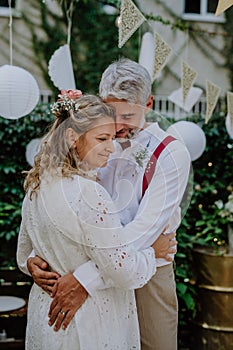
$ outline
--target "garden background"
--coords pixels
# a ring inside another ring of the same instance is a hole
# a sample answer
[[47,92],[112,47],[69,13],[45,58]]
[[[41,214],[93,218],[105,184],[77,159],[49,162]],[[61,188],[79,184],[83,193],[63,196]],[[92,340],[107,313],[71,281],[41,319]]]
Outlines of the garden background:
[[[179,315],[179,335],[180,349],[188,349],[191,323],[196,313],[194,277],[191,252],[193,245],[198,243],[202,245],[214,246],[217,251],[219,247],[224,247],[227,242],[227,228],[229,221],[219,215],[220,208],[214,203],[221,200],[225,203],[233,188],[232,170],[233,164],[233,142],[226,130],[225,123],[226,110],[222,110],[214,114],[208,124],[204,123],[203,115],[188,115],[184,120],[193,121],[202,127],[207,139],[206,149],[200,158],[193,162],[194,178],[193,186],[194,190],[188,210],[177,233],[179,248],[176,257],[176,279],[180,310]],[[42,136],[51,122],[50,103],[40,103],[31,114],[17,120],[11,120],[0,117],[0,191],[1,195],[0,202],[0,268],[6,268],[16,265],[15,255],[17,240],[21,218],[21,206],[24,195],[22,171],[31,169],[25,158],[26,146],[31,140]],[[100,2],[92,0],[78,2],[78,9],[74,11],[71,47],[73,57],[82,57],[82,65],[78,64],[75,59],[73,60],[74,72],[78,88],[84,91],[97,93],[102,71],[113,61],[119,57],[124,56],[137,61],[139,48],[138,33],[134,34],[122,49],[117,47],[118,35],[114,16],[104,16],[101,9]],[[31,26],[30,19],[25,16],[25,21],[32,33],[33,43],[33,48],[35,52],[35,59],[48,84],[53,92],[53,100],[59,92],[49,79],[46,67],[53,52],[66,41],[66,15],[65,2],[62,2],[64,26],[60,25],[61,20],[48,10],[44,2],[40,2],[41,28],[47,35],[42,38],[37,36],[35,28]],[[231,55],[226,63],[231,71],[233,52],[231,45]],[[229,9],[227,17],[232,19],[233,12]],[[156,82],[153,87],[154,94],[156,94]],[[172,118],[168,118],[170,123],[176,122]],[[228,21],[226,25],[230,26]]]

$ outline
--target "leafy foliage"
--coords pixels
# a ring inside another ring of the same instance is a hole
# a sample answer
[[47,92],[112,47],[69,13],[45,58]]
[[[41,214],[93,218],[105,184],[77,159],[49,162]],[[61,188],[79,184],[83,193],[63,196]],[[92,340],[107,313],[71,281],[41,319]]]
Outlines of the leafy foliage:
[[[181,328],[190,324],[190,320],[195,316],[195,289],[192,282],[194,277],[194,269],[192,265],[192,261],[191,248],[196,244],[207,246],[211,246],[218,252],[227,242],[227,223],[219,214],[219,210],[214,202],[222,198],[225,203],[229,193],[227,189],[233,185],[232,168],[233,141],[229,136],[225,127],[225,114],[218,113],[211,118],[208,124],[202,125],[202,128],[205,133],[207,141],[207,146],[202,156],[193,163],[194,178],[193,189],[194,189],[190,204],[186,214],[182,221],[177,233],[179,251],[176,256],[176,274],[177,290],[180,310],[179,317],[180,317],[179,324]],[[186,120],[192,121],[198,124],[203,124],[203,119],[194,116]]]
[[23,178],[22,171],[30,168],[26,161],[25,153],[26,151],[26,146],[33,138],[37,138],[42,136],[52,119],[50,113],[49,106],[47,105],[39,105],[29,116],[16,120],[12,120],[0,118],[0,141],[2,151],[0,157],[0,191],[1,195],[0,202],[0,243],[1,247],[0,258],[0,266],[15,265],[15,255],[17,240],[21,218],[21,212],[22,200],[24,196],[23,185]]
[[[207,146],[203,155],[193,163],[194,175],[194,191],[189,208],[177,233],[179,244],[179,251],[176,256],[176,278],[180,312],[180,327],[187,325],[195,312],[195,290],[191,282],[193,277],[190,251],[194,243],[207,245],[222,246],[226,240],[226,222],[218,215],[219,211],[214,202],[220,199],[226,202],[228,194],[227,187],[232,185],[232,152],[233,144],[225,129],[225,119],[221,114],[214,115],[207,125],[203,125],[207,140]],[[39,105],[30,115],[15,121],[0,118],[1,161],[0,166],[0,189],[1,193],[0,204],[0,266],[16,265],[15,254],[18,234],[21,218],[20,214],[23,196],[23,181],[22,170],[30,169],[25,158],[26,146],[31,139],[42,136],[52,119],[48,105]],[[118,30],[115,24],[115,16],[107,15],[103,12],[102,4],[106,2],[91,0],[77,0],[78,5],[75,9],[73,16],[72,37],[70,43],[77,88],[87,92],[97,92],[100,78],[103,71],[112,61],[124,56],[137,60],[138,47],[137,32],[120,50],[117,45]],[[66,17],[64,5],[64,1],[61,1],[63,14],[59,16],[50,11],[43,1],[29,0],[40,9],[41,23],[40,32],[29,14],[25,14],[24,18],[31,32],[36,62],[48,84],[56,95],[58,92],[51,82],[47,72],[48,63],[55,50],[66,43]],[[232,40],[228,37],[225,53],[227,60],[227,67],[232,68]],[[232,35],[232,10],[227,10],[228,20],[225,27],[228,33]],[[188,120],[203,124],[203,119],[194,116]],[[119,4],[118,0],[110,0],[106,3]]]

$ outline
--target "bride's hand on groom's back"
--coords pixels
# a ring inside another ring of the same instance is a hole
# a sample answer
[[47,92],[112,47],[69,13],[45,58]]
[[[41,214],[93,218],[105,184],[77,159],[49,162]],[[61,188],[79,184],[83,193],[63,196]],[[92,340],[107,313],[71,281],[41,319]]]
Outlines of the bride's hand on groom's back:
[[178,243],[175,238],[176,234],[176,233],[173,232],[173,233],[164,234],[165,230],[164,230],[158,238],[152,245],[153,250],[154,248],[156,258],[163,258],[167,260],[168,261],[172,261],[173,259],[170,255],[170,254],[174,254],[177,252],[177,248],[176,248]]

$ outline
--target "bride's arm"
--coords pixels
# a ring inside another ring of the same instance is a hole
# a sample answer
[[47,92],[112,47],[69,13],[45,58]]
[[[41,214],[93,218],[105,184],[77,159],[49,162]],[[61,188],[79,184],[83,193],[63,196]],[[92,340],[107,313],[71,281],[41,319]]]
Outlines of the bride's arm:
[[139,251],[135,249],[133,244],[131,243],[134,239],[130,232],[129,237],[122,227],[118,214],[112,201],[106,190],[98,184],[94,184],[93,188],[89,188],[82,192],[83,196],[82,201],[82,205],[79,209],[78,218],[83,231],[83,243],[85,251],[90,258],[98,267],[105,282],[112,280],[115,286],[127,289],[132,289],[139,288],[146,284],[156,271],[156,265],[154,249],[150,247]]

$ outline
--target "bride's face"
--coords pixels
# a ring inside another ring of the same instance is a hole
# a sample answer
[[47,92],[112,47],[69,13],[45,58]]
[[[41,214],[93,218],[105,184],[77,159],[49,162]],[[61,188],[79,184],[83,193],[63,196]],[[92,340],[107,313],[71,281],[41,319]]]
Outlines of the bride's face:
[[80,160],[88,163],[91,168],[97,168],[106,166],[108,160],[111,153],[114,152],[114,146],[112,141],[115,137],[116,130],[115,127],[115,122],[109,117],[102,117],[96,122],[94,127],[77,140],[77,150]]

